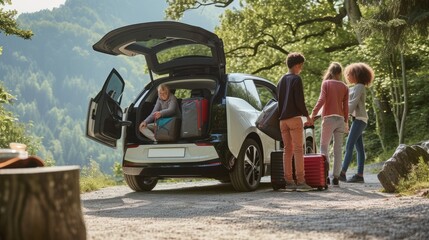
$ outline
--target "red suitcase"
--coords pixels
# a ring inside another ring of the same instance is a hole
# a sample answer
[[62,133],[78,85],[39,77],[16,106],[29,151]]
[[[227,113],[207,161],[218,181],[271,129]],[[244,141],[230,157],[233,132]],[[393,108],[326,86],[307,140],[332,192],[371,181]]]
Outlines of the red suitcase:
[[314,154],[308,154],[304,155],[304,163],[305,177],[306,183],[310,186],[319,190],[327,189],[328,187],[327,181],[328,173],[328,163],[325,156],[321,154],[316,154],[312,153]]
[[316,139],[314,131],[314,126],[304,126],[304,133],[308,129],[312,130],[312,146],[308,146],[309,142],[305,141],[305,150],[306,152],[304,156],[304,163],[305,177],[306,183],[310,186],[319,190],[327,189],[328,187],[327,181],[329,168],[329,164],[327,161],[325,156],[319,153],[316,153]]

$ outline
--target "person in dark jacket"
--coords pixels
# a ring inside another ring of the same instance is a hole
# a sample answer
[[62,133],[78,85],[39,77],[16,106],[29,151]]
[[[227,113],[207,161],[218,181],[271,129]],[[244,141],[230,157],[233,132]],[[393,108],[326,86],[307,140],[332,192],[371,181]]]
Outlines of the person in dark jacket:
[[[284,145],[283,160],[284,169],[285,169],[286,190],[295,191],[307,191],[313,189],[305,182],[303,142],[303,123],[302,118],[303,116],[307,118],[306,125],[313,125],[312,120],[309,116],[305,103],[302,80],[299,75],[303,67],[305,59],[303,55],[299,53],[290,53],[287,58],[286,62],[289,72],[282,76],[277,85],[277,89],[279,112],[280,128]],[[296,183],[293,178],[292,167],[292,158],[294,157],[296,179]]]

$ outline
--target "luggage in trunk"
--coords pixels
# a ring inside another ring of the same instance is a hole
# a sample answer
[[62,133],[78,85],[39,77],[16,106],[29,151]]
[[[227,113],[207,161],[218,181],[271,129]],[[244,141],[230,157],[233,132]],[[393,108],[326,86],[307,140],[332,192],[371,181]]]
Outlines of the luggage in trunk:
[[182,112],[182,121],[180,134],[181,138],[188,138],[199,137],[203,135],[207,130],[208,118],[208,100],[204,98],[200,97],[195,97],[193,98],[183,99],[181,104]]
[[169,117],[165,118],[161,118],[156,120],[156,126],[154,130],[154,134],[157,141],[175,141],[178,139],[181,122],[181,119],[176,117]]

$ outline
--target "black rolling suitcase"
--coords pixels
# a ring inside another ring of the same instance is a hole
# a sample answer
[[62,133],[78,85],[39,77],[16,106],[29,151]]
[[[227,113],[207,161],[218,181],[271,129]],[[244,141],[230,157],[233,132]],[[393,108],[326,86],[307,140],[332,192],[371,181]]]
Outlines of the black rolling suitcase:
[[270,168],[271,176],[271,183],[273,190],[284,189],[286,185],[284,177],[283,162],[283,151],[281,150],[277,150],[279,151],[275,151],[271,152],[271,160],[270,164],[271,170]]

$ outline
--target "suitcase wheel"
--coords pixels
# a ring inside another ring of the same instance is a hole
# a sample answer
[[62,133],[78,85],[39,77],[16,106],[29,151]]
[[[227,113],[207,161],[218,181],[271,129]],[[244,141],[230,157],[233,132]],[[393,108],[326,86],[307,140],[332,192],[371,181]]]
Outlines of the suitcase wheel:
[[272,187],[274,191],[276,191],[280,189],[285,188],[285,186],[282,186],[278,184],[274,184],[273,182]]

